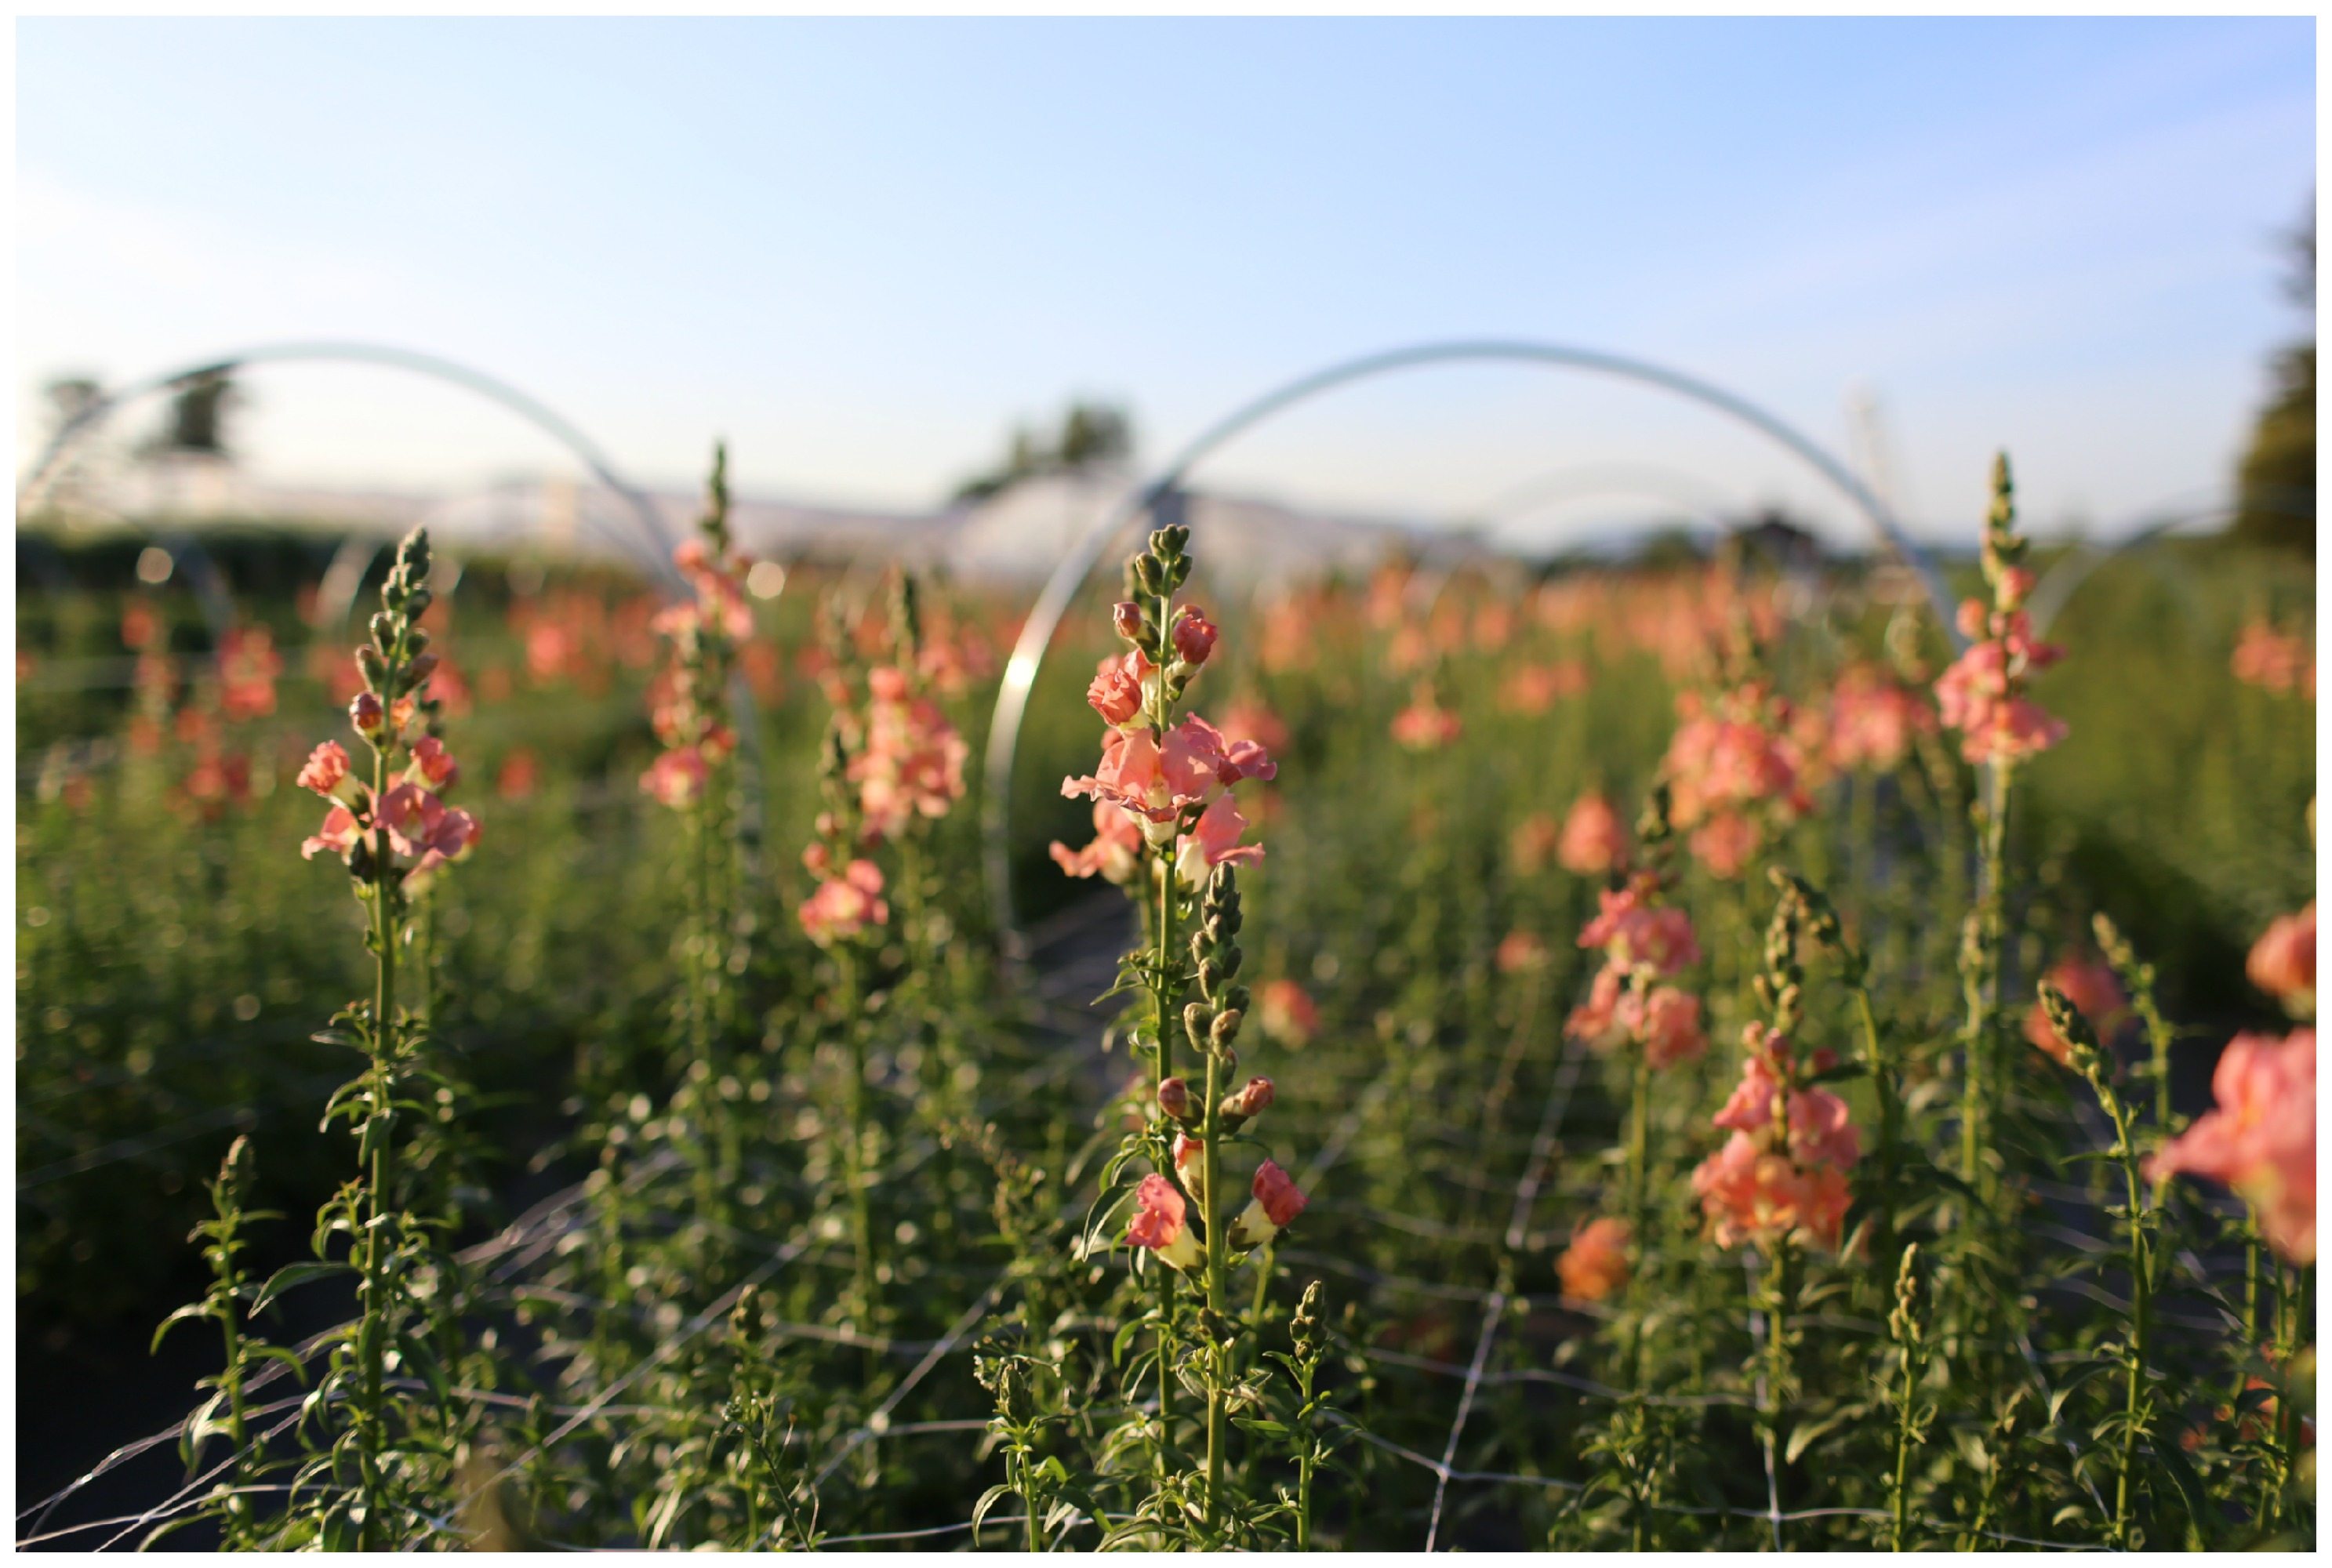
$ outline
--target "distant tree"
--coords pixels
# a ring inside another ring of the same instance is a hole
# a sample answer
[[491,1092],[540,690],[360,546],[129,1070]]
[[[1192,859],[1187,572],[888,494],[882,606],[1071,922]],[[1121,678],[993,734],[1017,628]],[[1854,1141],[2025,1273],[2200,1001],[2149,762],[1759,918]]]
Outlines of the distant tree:
[[1075,472],[1127,457],[1133,448],[1132,424],[1126,411],[1112,406],[1077,401],[1064,415],[1057,437],[1051,440],[1025,426],[1016,426],[1010,435],[1006,457],[999,467],[963,482],[953,494],[958,502],[985,500],[1027,478],[1049,473]]
[[177,383],[163,428],[147,445],[148,454],[190,454],[223,457],[232,455],[226,438],[226,424],[231,413],[243,399],[229,370],[211,369],[196,372]]
[[[2313,557],[2315,546],[2315,435],[2316,351],[2312,339],[2279,352],[2272,367],[2272,394],[2261,412],[2237,474],[2238,511],[2231,528],[2234,537],[2252,542],[2290,548]],[[2312,314],[2315,296],[2315,246],[2313,201],[2308,216],[2291,238],[2295,266],[2287,286],[2293,298]]]

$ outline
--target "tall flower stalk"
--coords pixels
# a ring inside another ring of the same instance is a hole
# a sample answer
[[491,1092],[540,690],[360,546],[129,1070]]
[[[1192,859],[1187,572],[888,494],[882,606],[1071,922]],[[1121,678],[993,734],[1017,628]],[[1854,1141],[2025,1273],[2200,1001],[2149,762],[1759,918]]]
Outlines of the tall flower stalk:
[[1965,927],[1961,965],[1967,1017],[1963,1030],[1962,1177],[1990,1205],[1997,1191],[1989,1153],[1994,1109],[2002,1092],[2001,993],[2007,897],[2007,834],[2015,773],[2020,764],[2063,740],[2067,726],[2029,700],[2029,677],[2061,657],[2061,649],[2033,640],[2025,607],[2035,580],[2022,562],[2028,543],[2016,531],[2013,487],[2005,454],[1995,459],[1981,561],[1990,599],[1969,598],[1960,607],[1957,621],[1971,645],[1937,681],[1935,687],[1942,723],[1961,733],[1963,758],[1986,770],[1982,804],[1974,809],[1981,849],[1977,901]]
[[[433,789],[451,779],[454,766],[438,739],[420,732],[421,703],[437,660],[418,621],[431,601],[426,531],[416,530],[400,546],[357,664],[364,688],[350,704],[351,727],[371,754],[369,786],[358,779],[345,749],[329,741],[314,749],[298,782],[333,802],[319,832],[301,846],[303,856],[332,852],[345,862],[369,917],[367,942],[376,967],[372,997],[337,1016],[331,1038],[356,1045],[368,1056],[368,1072],[336,1093],[327,1108],[326,1123],[346,1119],[357,1132],[361,1174],[320,1213],[315,1242],[320,1258],[332,1234],[348,1234],[358,1258],[359,1316],[351,1337],[336,1349],[330,1383],[346,1383],[352,1429],[324,1461],[337,1468],[345,1443],[352,1439],[358,1478],[356,1506],[328,1511],[323,1542],[373,1549],[388,1544],[393,1496],[385,1368],[392,1349],[406,1361],[417,1360],[423,1346],[405,1331],[410,1269],[425,1244],[400,1200],[398,1088],[418,1069],[422,1030],[398,1009],[397,964],[413,899],[478,842],[479,825],[467,812],[445,807]],[[286,1271],[269,1283],[263,1300],[311,1275]]]
[[2087,1081],[2114,1128],[2115,1142],[2106,1153],[2123,1177],[2124,1204],[2115,1214],[2121,1223],[2131,1297],[2120,1349],[2125,1393],[2124,1410],[2100,1429],[2118,1439],[2118,1455],[2109,1543],[2119,1550],[2132,1550],[2141,1544],[2135,1521],[2139,1447],[2153,1436],[2155,1414],[2149,1358],[2153,1348],[2154,1299],[2159,1286],[2154,1234],[2160,1227],[2159,1210],[2150,1204],[2134,1111],[2116,1089],[2112,1059],[2106,1055],[2090,1023],[2062,992],[2043,981],[2038,997],[2056,1034],[2069,1044],[2071,1066]]

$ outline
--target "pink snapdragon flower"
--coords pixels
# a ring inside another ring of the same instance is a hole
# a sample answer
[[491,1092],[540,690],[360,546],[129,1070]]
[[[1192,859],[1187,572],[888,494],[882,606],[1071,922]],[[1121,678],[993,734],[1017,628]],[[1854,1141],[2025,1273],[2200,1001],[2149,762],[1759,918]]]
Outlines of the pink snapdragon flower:
[[[1712,1122],[1732,1136],[1694,1172],[1693,1184],[1720,1247],[1748,1241],[1763,1247],[1795,1232],[1823,1248],[1836,1249],[1849,1199],[1847,1173],[1862,1153],[1845,1101],[1824,1088],[1798,1086],[1789,1044],[1769,1027],[1752,1024],[1745,1028],[1743,1078]],[[1777,1103],[1782,1106],[1783,1125],[1775,1128]],[[1814,1066],[1822,1066],[1823,1053],[1815,1053]]]
[[[2099,960],[2067,954],[2051,968],[2045,979],[2071,1002],[2091,1024],[2100,1042],[2109,1042],[2129,1017],[2129,1001],[2111,966]],[[2071,1066],[2070,1047],[2050,1023],[2045,1008],[2036,999],[2025,1017],[2022,1032],[2029,1042],[2063,1066]]]
[[1185,810],[1212,803],[1221,789],[1245,779],[1271,779],[1277,771],[1264,747],[1251,740],[1227,741],[1219,731],[1198,715],[1189,715],[1167,733],[1162,749],[1145,732],[1113,729],[1104,738],[1103,759],[1095,775],[1064,779],[1063,796],[1108,800],[1159,827],[1173,823]]
[[1691,830],[1690,847],[1713,875],[1725,878],[1737,875],[1763,840],[1764,820],[1790,821],[1810,810],[1812,803],[1804,788],[1802,761],[1792,736],[1791,706],[1758,681],[1749,681],[1706,703],[1696,693],[1680,693],[1676,703],[1682,722],[1672,738],[1661,768],[1671,787],[1671,819],[1679,829]]
[[1439,706],[1429,683],[1422,683],[1416,688],[1410,705],[1395,716],[1391,727],[1391,737],[1398,744],[1414,752],[1444,749],[1458,741],[1463,730],[1458,715]]
[[2302,1028],[2280,1040],[2259,1034],[2239,1034],[2224,1049],[2213,1075],[2215,1106],[2148,1161],[2147,1176],[2156,1182],[2180,1173],[2205,1177],[2228,1186],[2250,1202],[2267,1239],[2286,1258],[2303,1265],[2316,1261],[2316,1038],[2313,1028]]
[[1195,890],[1204,885],[1213,866],[1224,864],[1250,864],[1262,859],[1266,852],[1261,845],[1241,845],[1238,841],[1248,826],[1229,793],[1218,796],[1199,816],[1191,831],[1179,838],[1175,860],[1177,876],[1186,889]]
[[1145,841],[1134,819],[1114,805],[1098,800],[1091,809],[1096,836],[1092,842],[1074,852],[1059,840],[1052,841],[1049,851],[1052,859],[1069,875],[1085,879],[1098,875],[1110,883],[1122,886],[1130,884],[1141,875]]
[[2246,975],[2256,987],[2277,999],[2296,1017],[2311,1017],[2315,1008],[2315,904],[2312,899],[2299,913],[2277,918],[2253,946],[2247,959]]
[[299,786],[347,807],[361,806],[368,791],[351,774],[349,754],[337,741],[324,741],[315,748],[295,779]]
[[1308,1206],[1308,1200],[1281,1167],[1266,1158],[1257,1169],[1251,1184],[1251,1201],[1235,1221],[1228,1238],[1234,1247],[1251,1248],[1268,1243]]
[[1300,1048],[1311,1042],[1321,1024],[1316,1006],[1304,989],[1294,980],[1283,978],[1266,982],[1257,993],[1261,1025],[1267,1037],[1292,1048]]
[[1659,976],[1668,976],[1699,961],[1701,955],[1688,914],[1681,909],[1652,903],[1658,891],[1658,878],[1644,872],[1618,891],[1599,891],[1600,913],[1579,934],[1579,947],[1603,949],[1610,963],[1622,970],[1646,969]]
[[1556,854],[1557,863],[1567,871],[1581,876],[1602,875],[1625,864],[1630,847],[1628,833],[1610,801],[1599,792],[1590,791],[1575,800],[1563,825]]
[[700,749],[690,746],[662,752],[640,779],[643,790],[662,804],[675,809],[684,809],[701,798],[709,779],[709,767]]
[[1086,693],[1087,703],[1108,725],[1123,726],[1140,722],[1145,712],[1148,683],[1155,669],[1138,649],[1102,659]]
[[1829,762],[1842,770],[1887,773],[1900,766],[1918,736],[1934,731],[1937,723],[1936,713],[1916,692],[1902,685],[1870,665],[1858,664],[1842,673],[1830,694],[1826,748]]
[[1143,1179],[1136,1191],[1137,1212],[1128,1227],[1126,1243],[1155,1252],[1162,1262],[1179,1270],[1187,1270],[1203,1262],[1203,1253],[1187,1225],[1187,1203],[1168,1178],[1155,1172]]
[[1784,1155],[1763,1149],[1749,1133],[1735,1132],[1725,1145],[1696,1169],[1691,1181],[1720,1248],[1747,1243],[1764,1247],[1792,1234],[1830,1251],[1839,1246],[1850,1197],[1846,1171],[1830,1164],[1802,1167]]
[[435,790],[443,790],[452,786],[459,777],[459,767],[436,736],[424,736],[414,744],[412,758],[404,775],[407,779],[419,782]]
[[1496,968],[1502,973],[1513,973],[1542,968],[1548,960],[1548,950],[1544,941],[1534,932],[1519,928],[1509,932],[1500,942],[1495,956]]
[[1556,1265],[1564,1297],[1585,1302],[1601,1302],[1624,1287],[1633,1275],[1629,1250],[1633,1230],[1626,1220],[1601,1216],[1578,1229]]
[[850,761],[846,777],[859,786],[859,805],[868,832],[881,837],[897,837],[917,816],[930,820],[943,817],[964,792],[968,746],[933,700],[913,694],[904,673],[885,665],[868,672],[869,694],[865,746]]
[[1697,997],[1670,986],[1657,986],[1641,996],[1639,1017],[1627,1020],[1643,1042],[1648,1064],[1657,1069],[1696,1059],[1705,1053],[1706,1041],[1701,1020],[1701,1002]]
[[1935,690],[1942,724],[1963,732],[1962,754],[1970,763],[2012,762],[2051,748],[2067,736],[2068,726],[2024,696],[2024,684],[2030,674],[2048,667],[2063,656],[2061,648],[2032,640],[2028,615],[2021,609],[1986,610],[1980,599],[1971,598],[1963,603],[1959,618],[1963,630],[1978,638],[1937,680]]
[[1194,667],[1205,664],[1219,637],[1218,628],[1197,606],[1184,605],[1172,627],[1171,643],[1177,655],[1185,664]]
[[1227,1127],[1234,1131],[1246,1121],[1258,1115],[1275,1101],[1276,1092],[1273,1081],[1268,1077],[1254,1076],[1244,1086],[1225,1098],[1219,1109]]
[[2297,692],[2312,703],[2315,684],[2315,657],[2311,640],[2302,634],[2279,632],[2267,620],[2255,619],[2243,626],[2232,659],[2232,670],[2237,680],[2279,694]]
[[221,708],[230,719],[250,719],[272,714],[276,708],[276,681],[282,669],[282,659],[274,650],[272,634],[265,626],[232,627],[222,636],[218,652]]
[[885,885],[883,873],[871,860],[853,859],[838,877],[827,876],[799,907],[798,917],[805,932],[820,947],[856,936],[868,928],[884,923],[889,918],[889,907],[881,895]]
[[329,809],[319,832],[304,840],[301,846],[301,857],[311,860],[320,853],[330,853],[345,857],[355,848],[362,837],[362,829],[358,818],[348,807],[336,804]]

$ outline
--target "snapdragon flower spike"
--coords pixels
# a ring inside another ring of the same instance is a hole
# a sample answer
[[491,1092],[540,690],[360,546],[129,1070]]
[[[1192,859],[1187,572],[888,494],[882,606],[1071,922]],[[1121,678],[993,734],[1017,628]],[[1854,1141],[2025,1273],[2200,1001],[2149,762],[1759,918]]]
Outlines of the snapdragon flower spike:
[[850,861],[840,876],[827,876],[799,908],[798,916],[806,933],[820,946],[831,946],[888,922],[889,904],[881,896],[885,885],[883,871],[871,861],[861,858]]
[[2027,677],[2060,659],[2062,649],[2033,640],[2024,604],[2032,588],[2032,574],[2019,564],[2027,543],[2015,531],[2012,485],[2004,454],[1994,461],[1993,504],[1986,521],[1982,568],[1993,593],[1990,606],[1973,597],[1961,604],[1957,621],[1972,645],[1936,680],[1935,692],[1942,724],[1963,733],[1962,754],[1970,763],[2012,763],[2053,747],[2069,733],[2066,723],[2040,708],[2024,694]]
[[1274,1162],[1266,1159],[1257,1169],[1251,1184],[1252,1200],[1235,1221],[1228,1239],[1236,1248],[1251,1248],[1266,1245],[1298,1217],[1308,1205],[1308,1199],[1298,1190],[1284,1170]]
[[1126,1244],[1153,1251],[1168,1266],[1185,1272],[1204,1263],[1204,1255],[1187,1222],[1187,1204],[1181,1194],[1166,1177],[1154,1173],[1144,1178],[1136,1190],[1137,1212],[1128,1227]]
[[1712,1122],[1732,1134],[1725,1145],[1696,1167],[1691,1181],[1719,1247],[1748,1243],[1764,1248],[1793,1236],[1829,1250],[1838,1248],[1850,1200],[1849,1171],[1861,1157],[1860,1141],[1843,1100],[1825,1089],[1799,1085],[1792,1051],[1778,1030],[1754,1023],[1744,1028],[1744,1077]]

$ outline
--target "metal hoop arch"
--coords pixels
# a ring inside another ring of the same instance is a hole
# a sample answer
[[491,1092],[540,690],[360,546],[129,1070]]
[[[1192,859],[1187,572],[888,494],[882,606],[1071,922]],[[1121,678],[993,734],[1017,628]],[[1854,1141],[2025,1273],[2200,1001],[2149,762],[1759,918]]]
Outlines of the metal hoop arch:
[[1152,479],[1131,490],[1078,539],[1045,584],[1018,639],[999,687],[983,759],[982,851],[999,940],[1008,953],[1018,958],[1024,945],[1013,916],[1008,842],[1010,776],[1028,698],[1049,643],[1075,594],[1104,552],[1123,531],[1173,495],[1192,468],[1229,441],[1281,411],[1342,386],[1400,370],[1462,362],[1501,362],[1606,375],[1667,391],[1744,423],[1807,464],[1863,513],[1885,546],[1918,573],[1937,620],[1957,645],[1949,599],[1937,573],[1885,504],[1848,466],[1785,422],[1747,400],[1696,378],[1630,357],[1531,339],[1454,339],[1407,346],[1345,360],[1294,379],[1240,406],[1190,440]]
[[60,428],[16,488],[20,510],[48,479],[75,444],[129,402],[208,374],[229,374],[252,365],[291,362],[356,363],[387,367],[425,376],[472,391],[520,416],[567,448],[601,484],[623,498],[639,524],[639,549],[616,541],[669,587],[680,581],[669,558],[672,543],[658,512],[645,496],[620,475],[599,448],[574,425],[527,393],[492,376],[436,355],[389,346],[354,341],[320,340],[263,345],[127,384],[99,396]]

